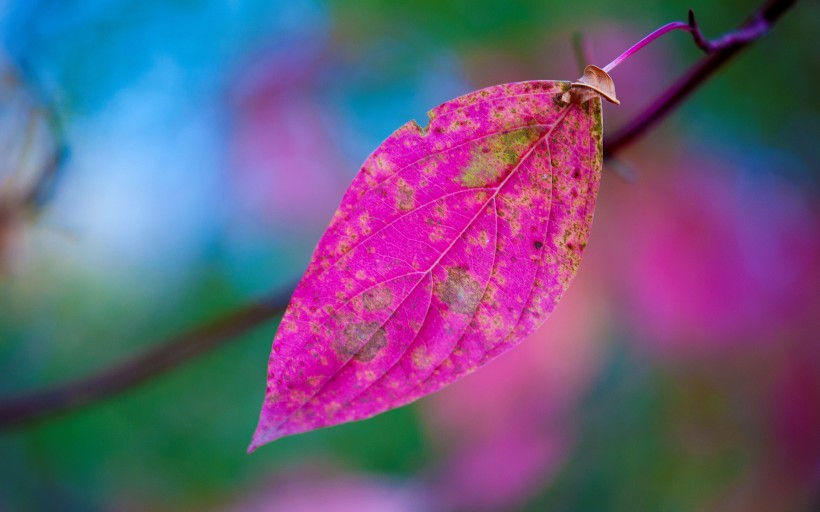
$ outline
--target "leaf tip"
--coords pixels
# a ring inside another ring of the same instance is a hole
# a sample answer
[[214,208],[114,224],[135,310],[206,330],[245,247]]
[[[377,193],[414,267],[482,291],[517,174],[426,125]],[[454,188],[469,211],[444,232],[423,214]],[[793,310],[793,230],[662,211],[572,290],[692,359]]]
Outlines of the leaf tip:
[[278,428],[272,427],[260,421],[254,433],[250,444],[247,449],[247,453],[250,454],[257,450],[260,447],[287,435],[287,432],[283,432]]
[[251,454],[257,450],[261,446],[266,442],[261,438],[259,429],[257,429],[253,436],[250,444],[247,449],[247,454]]

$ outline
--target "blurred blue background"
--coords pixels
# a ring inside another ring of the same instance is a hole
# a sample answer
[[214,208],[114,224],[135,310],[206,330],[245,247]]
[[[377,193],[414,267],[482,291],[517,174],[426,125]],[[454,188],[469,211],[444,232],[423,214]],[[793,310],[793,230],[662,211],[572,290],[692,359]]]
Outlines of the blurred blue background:
[[[704,510],[737,511],[810,510],[820,502],[820,248],[817,59],[819,4],[803,1],[760,41],[715,76],[667,121],[605,168],[595,226],[577,280],[544,328],[520,347],[441,393],[377,418],[280,440],[248,457],[245,453],[263,396],[266,363],[276,321],[114,399],[0,434],[0,510],[429,510]],[[570,40],[576,30],[584,34],[591,61],[602,66],[649,31],[694,9],[706,34],[714,37],[736,25],[758,6],[752,0],[639,2],[443,1],[116,0],[0,0],[0,398],[61,382],[115,363],[165,337],[290,284],[302,274],[312,250],[361,161],[396,128],[450,98],[496,83],[534,79],[575,79],[579,75]],[[624,124],[700,55],[683,33],[660,40],[612,72],[623,105],[605,107],[605,134]],[[18,214],[8,208],[61,144],[69,151],[36,216]],[[636,170],[638,181],[629,184],[612,170],[617,166]],[[54,109],[58,127],[43,106]]]

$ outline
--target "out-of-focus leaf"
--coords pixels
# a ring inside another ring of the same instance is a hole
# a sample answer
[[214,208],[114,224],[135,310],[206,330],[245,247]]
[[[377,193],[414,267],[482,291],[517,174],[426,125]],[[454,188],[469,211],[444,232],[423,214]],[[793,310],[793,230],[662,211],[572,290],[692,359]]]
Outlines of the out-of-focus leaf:
[[434,510],[424,487],[417,482],[397,480],[378,476],[349,472],[345,474],[314,462],[312,465],[277,475],[237,502],[217,509],[235,512],[262,512],[271,511],[310,512],[330,509],[340,512],[421,512]]
[[533,81],[490,87],[447,102],[432,111],[428,128],[410,121],[388,138],[367,160],[347,192],[292,299],[275,339],[269,366],[267,393],[251,449],[283,436],[368,417],[408,403],[453,382],[520,342],[545,320],[573,278],[587,241],[600,179],[602,123],[600,98],[587,85],[552,81]]
[[764,168],[744,169],[737,161],[703,157],[682,159],[654,175],[647,175],[640,187],[614,187],[621,200],[609,217],[618,225],[617,233],[607,229],[604,237],[617,237],[612,244],[612,264],[623,268],[612,276],[624,295],[625,316],[633,322],[642,341],[660,354],[671,356],[713,355],[724,350],[748,350],[752,344],[780,343],[786,333],[795,333],[808,324],[816,324],[817,292],[820,275],[816,263],[820,250],[817,236],[820,216],[806,194],[784,177],[786,167],[780,162],[779,175]]
[[349,179],[344,157],[330,130],[334,124],[339,128],[341,121],[328,114],[315,93],[318,72],[323,62],[324,42],[311,45],[301,44],[298,52],[272,53],[261,58],[245,71],[232,96],[235,107],[231,149],[232,162],[235,168],[236,192],[244,214],[263,219],[280,231],[317,232],[325,226]]
[[586,256],[585,269],[577,278],[547,322],[516,349],[489,364],[481,371],[467,377],[427,399],[422,410],[431,435],[439,449],[447,454],[445,462],[436,474],[433,488],[448,510],[516,510],[541,489],[548,486],[565,461],[577,430],[575,409],[581,396],[590,386],[600,367],[602,355],[598,334],[609,329],[603,319],[606,315],[604,302],[600,296],[600,280],[594,273],[594,255]]

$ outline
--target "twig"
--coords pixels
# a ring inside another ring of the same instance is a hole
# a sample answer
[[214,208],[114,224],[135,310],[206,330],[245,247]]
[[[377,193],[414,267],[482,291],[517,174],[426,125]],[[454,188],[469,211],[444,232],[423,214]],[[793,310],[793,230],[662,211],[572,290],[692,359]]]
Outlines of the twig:
[[4,400],[0,405],[0,428],[36,420],[102,400],[143,382],[152,377],[179,366],[216,347],[239,336],[272,319],[282,312],[288,303],[291,289],[261,301],[243,306],[215,321],[196,327],[189,331],[160,342],[142,353],[93,375],[47,389]]
[[[30,99],[35,105],[29,116],[41,116],[47,125],[52,138],[53,147],[48,159],[41,168],[36,178],[28,189],[20,192],[14,202],[16,207],[36,214],[44,205],[51,193],[60,171],[68,158],[69,152],[62,121],[57,108],[50,96],[42,88],[34,76],[26,62],[18,60],[15,64],[15,68],[9,70],[14,82],[27,93]],[[11,67],[11,62],[2,62]]]
[[28,105],[26,139],[20,160],[17,164],[18,174],[25,166],[26,160],[34,150],[35,133],[39,121],[43,121],[48,128],[51,138],[51,145],[46,159],[36,170],[34,177],[23,187],[13,187],[13,173],[6,182],[10,184],[8,190],[4,190],[5,183],[0,183],[0,273],[5,254],[8,236],[22,219],[36,217],[41,211],[52,192],[69,153],[59,116],[56,107],[37,85],[24,65],[18,62],[16,69],[3,59],[2,64],[9,67],[7,71],[10,86],[26,94],[26,105]]
[[[102,400],[137,385],[152,377],[179,366],[241,334],[245,333],[282,313],[293,290],[286,290],[266,300],[241,307],[218,320],[195,328],[180,335],[159,342],[145,352],[96,374],[44,390],[21,395],[0,401],[0,428],[6,428],[45,418]],[[770,0],[736,31],[730,33],[712,42],[702,40],[699,44],[714,52],[697,63],[675,84],[630,123],[612,137],[605,148],[605,155],[612,156],[643,135],[743,47],[765,34],[784,12],[793,6],[797,0]]]
[[691,68],[675,83],[665,91],[641,113],[605,141],[604,152],[605,156],[611,156],[633,143],[647,131],[663,119],[707,79],[746,46],[765,35],[787,10],[794,6],[797,0],[770,0],[736,30],[712,41],[707,41],[702,37],[690,10],[690,24],[696,29],[693,33],[697,46],[710,53]]

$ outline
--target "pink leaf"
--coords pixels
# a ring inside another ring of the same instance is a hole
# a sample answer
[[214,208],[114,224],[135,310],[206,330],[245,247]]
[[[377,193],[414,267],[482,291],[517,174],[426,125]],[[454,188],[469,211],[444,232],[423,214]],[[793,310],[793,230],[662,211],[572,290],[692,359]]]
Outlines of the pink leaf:
[[519,343],[547,318],[574,276],[587,242],[599,184],[602,155],[601,100],[593,90],[615,95],[600,73],[587,82],[534,81],[495,86],[451,100],[430,112],[430,124],[425,130],[412,121],[397,129],[366,161],[344,197],[295,292],[275,338],[269,366],[267,394],[250,450],[280,437],[371,416],[408,403],[437,390],[463,376]]

